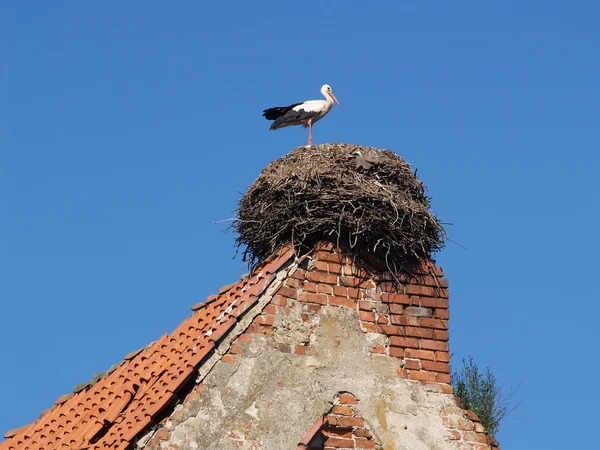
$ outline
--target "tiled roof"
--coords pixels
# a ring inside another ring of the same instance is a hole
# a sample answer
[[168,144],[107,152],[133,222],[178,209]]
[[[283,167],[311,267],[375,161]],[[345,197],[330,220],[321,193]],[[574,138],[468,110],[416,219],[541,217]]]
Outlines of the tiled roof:
[[194,313],[170,334],[166,334],[157,341],[138,352],[129,353],[121,364],[114,366],[105,374],[75,388],[74,393],[65,395],[57,399],[54,406],[42,414],[40,418],[31,424],[5,434],[6,440],[0,444],[0,450],[99,449],[113,449],[122,450],[128,447],[141,431],[156,419],[157,415],[176,398],[178,390],[197,373],[198,369],[215,348],[215,344],[237,323],[239,317],[256,303],[259,297],[276,278],[277,274],[294,255],[293,249],[285,248],[256,270],[253,275],[221,290],[206,301],[193,307]]

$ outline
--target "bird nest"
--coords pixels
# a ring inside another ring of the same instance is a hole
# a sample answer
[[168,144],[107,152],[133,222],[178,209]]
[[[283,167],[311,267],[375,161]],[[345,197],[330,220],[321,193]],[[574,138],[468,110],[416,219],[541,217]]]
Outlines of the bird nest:
[[238,235],[236,240],[238,248],[244,247],[243,260],[251,264],[261,262],[282,246],[291,243],[300,251],[310,248],[319,241],[330,241],[351,254],[360,261],[372,268],[374,259],[380,263],[382,270],[395,274],[405,272],[408,266],[429,258],[444,246],[445,232],[437,217],[430,211],[430,199],[425,193],[425,188],[407,162],[391,151],[346,144],[325,144],[300,147],[267,166],[239,202],[238,215],[231,226]]

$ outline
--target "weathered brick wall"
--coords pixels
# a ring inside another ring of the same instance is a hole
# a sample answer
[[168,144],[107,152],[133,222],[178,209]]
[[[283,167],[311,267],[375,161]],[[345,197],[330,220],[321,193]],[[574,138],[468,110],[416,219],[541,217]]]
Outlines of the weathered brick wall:
[[[385,450],[400,448],[429,448],[433,445],[440,449],[499,450],[494,440],[492,445],[474,412],[463,410],[450,385],[448,334],[448,284],[441,269],[432,264],[424,265],[417,279],[404,278],[402,284],[365,273],[331,245],[325,244],[294,270],[245,330],[229,344],[204,383],[197,384],[180,406],[144,439],[142,447],[153,449],[218,448],[235,448],[255,450],[276,448],[266,442],[286,442],[285,448],[293,448],[287,436],[302,436],[310,427],[306,422],[326,399],[311,400],[313,385],[323,384],[323,395],[327,396],[333,386],[339,389],[345,386],[355,395],[344,396],[339,391],[317,434],[321,438],[299,443],[298,450],[374,448]],[[257,430],[248,424],[248,414],[259,416],[261,401],[281,414],[280,425],[260,416],[260,433],[271,433],[266,441],[257,438]],[[252,363],[251,381],[237,382],[255,384],[240,395],[230,383],[247,364],[250,359]],[[288,423],[286,407],[304,412]],[[390,437],[406,434],[406,442],[390,442]],[[211,444],[222,428],[227,438]],[[390,390],[401,396],[392,402],[388,399]],[[262,358],[269,367],[256,371]],[[403,383],[389,379],[390,370]],[[274,436],[276,426],[281,426],[281,437]],[[187,446],[190,440],[200,442],[193,447]],[[360,404],[369,416],[359,413]],[[242,409],[230,402],[244,404]],[[197,427],[211,428],[210,432]],[[221,386],[221,379],[229,380]]]
[[[299,268],[278,292],[271,304],[255,320],[248,333],[273,333],[274,318],[289,316],[292,308],[298,308],[300,304],[310,305],[302,315],[302,320],[308,323],[313,315],[318,315],[322,306],[326,305],[357,310],[361,328],[373,343],[372,352],[403,360],[403,366],[398,372],[399,376],[413,380],[446,383],[450,383],[448,318],[449,320],[448,284],[441,269],[431,264],[420,269],[415,278],[404,277],[400,284],[388,278],[382,280],[365,272],[352,264],[351,260],[329,245],[323,244],[304,268]],[[298,343],[293,349],[283,346],[281,350],[299,353],[310,351],[310,343]]]
[[315,423],[311,429],[298,445],[297,450],[336,450],[340,448],[347,449],[375,449],[380,445],[376,442],[357,408],[359,401],[352,393],[338,393],[333,402],[334,406]]

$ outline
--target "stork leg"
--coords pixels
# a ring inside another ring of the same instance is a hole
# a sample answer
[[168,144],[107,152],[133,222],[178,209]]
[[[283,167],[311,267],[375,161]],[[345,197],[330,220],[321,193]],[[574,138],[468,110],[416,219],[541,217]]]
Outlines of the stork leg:
[[309,146],[312,145],[312,123],[310,120],[308,123],[309,133],[308,140],[308,144]]

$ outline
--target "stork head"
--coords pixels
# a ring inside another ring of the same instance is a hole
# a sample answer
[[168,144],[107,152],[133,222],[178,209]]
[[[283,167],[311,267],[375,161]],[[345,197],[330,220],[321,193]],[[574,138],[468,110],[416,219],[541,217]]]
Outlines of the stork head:
[[321,92],[325,97],[330,99],[334,101],[339,105],[340,105],[333,92],[330,86],[326,84],[324,84],[321,89]]

